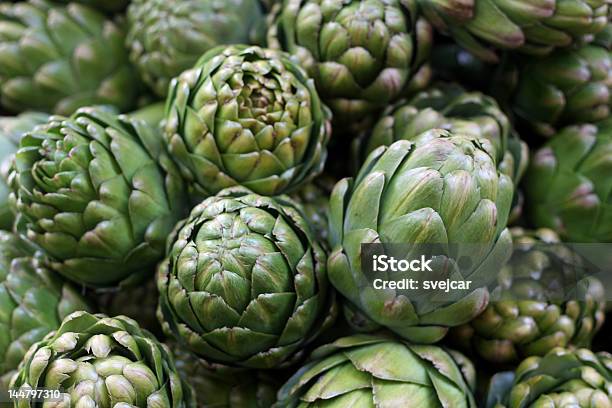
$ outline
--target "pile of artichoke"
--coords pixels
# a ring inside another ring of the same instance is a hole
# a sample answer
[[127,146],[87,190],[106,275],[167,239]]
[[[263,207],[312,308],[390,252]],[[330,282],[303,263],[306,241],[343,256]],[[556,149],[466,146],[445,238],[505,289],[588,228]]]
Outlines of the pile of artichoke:
[[612,407],[612,2],[605,0],[17,0],[0,2],[0,407],[209,408]]

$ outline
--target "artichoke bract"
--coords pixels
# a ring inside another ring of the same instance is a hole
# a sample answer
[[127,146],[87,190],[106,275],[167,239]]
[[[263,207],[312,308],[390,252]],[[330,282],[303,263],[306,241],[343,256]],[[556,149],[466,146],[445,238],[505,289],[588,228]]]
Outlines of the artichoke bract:
[[515,372],[504,372],[496,375],[492,378],[486,408],[559,407],[608,407],[612,405],[612,356],[605,352],[595,353],[586,349],[578,349],[573,351],[561,348],[555,348],[542,357],[531,357],[526,359],[520,364]]
[[326,146],[330,136],[330,112],[321,102],[311,79],[284,54],[253,46],[220,46],[206,53],[194,67],[173,80],[167,101],[164,131],[166,142],[190,188],[192,195],[202,197],[215,194],[225,188],[241,185],[259,194],[268,195],[282,194],[298,187],[322,171],[327,153]]
[[469,135],[476,139],[483,138],[489,140],[495,150],[494,157],[500,168],[517,183],[526,169],[528,158],[528,147],[512,131],[512,127],[509,120],[493,98],[478,92],[468,92],[458,85],[441,83],[425,91],[420,92],[408,101],[403,101],[386,109],[371,130],[355,141],[358,162],[362,163],[373,150],[380,146],[388,146],[397,140],[412,140],[422,133],[435,128],[440,128],[464,135]]
[[525,187],[527,212],[533,224],[539,227],[551,228],[558,232],[562,239],[569,242],[612,242],[612,205],[610,201],[612,188],[612,119],[608,119],[595,125],[588,124],[564,128],[544,146],[534,154],[527,172]]
[[[196,407],[190,389],[180,378],[170,351],[152,335],[139,327],[137,322],[124,316],[110,317],[100,314],[92,314],[85,312],[76,312],[66,317],[58,329],[30,348],[11,384],[11,388],[45,388],[62,391],[60,406],[135,407]],[[39,406],[33,403],[24,402],[24,407]]]
[[124,48],[124,34],[121,28],[102,14],[86,6],[74,3],[64,6],[53,5],[43,0],[32,0],[25,2],[0,4],[0,105],[13,112],[33,110],[69,115],[82,106],[101,104],[113,105],[124,111],[134,109],[139,94],[138,77],[135,69],[129,64],[127,52]]
[[330,1],[312,0],[289,0],[276,7],[268,33],[268,46],[283,49],[293,55],[314,79],[322,98],[331,108],[339,122],[352,122],[383,108],[389,103],[426,86],[431,76],[430,67],[425,63],[429,56],[433,33],[430,25],[418,15],[416,0],[334,0]]
[[[16,206],[20,213],[19,230],[48,253],[51,267],[64,276],[80,284],[92,287],[104,287],[133,284],[153,274],[155,266],[164,256],[166,238],[185,211],[186,191],[178,171],[165,152],[161,136],[156,126],[134,116],[117,115],[100,108],[81,108],[71,118],[51,117],[48,122],[23,136],[17,153],[10,183],[16,198]],[[161,119],[163,108],[156,116]]]
[[197,400],[197,406],[205,408],[270,408],[276,401],[276,393],[280,385],[279,381],[273,380],[273,374],[267,375],[265,372],[233,368],[221,365],[209,364],[205,361],[177,347],[173,352],[175,356],[176,365],[181,377],[186,379],[192,387]]
[[314,351],[311,356],[312,361],[306,365],[290,378],[278,393],[279,401],[275,408],[303,408],[324,406],[331,408],[360,407],[431,407],[437,406],[460,407],[477,407],[472,393],[476,383],[476,373],[471,362],[460,353],[437,346],[429,345],[415,345],[389,338],[363,335],[358,335],[339,339]]
[[596,34],[604,28],[608,20],[609,4],[607,0],[519,0],[515,1],[499,0],[482,1],[478,0],[418,0],[424,14],[435,27],[452,36],[454,40],[480,58],[490,62],[500,61],[494,48],[517,49],[525,53],[540,56],[550,53],[555,47],[566,47],[581,40],[586,36]]
[[[466,323],[484,310],[488,301],[488,290],[483,287],[473,287],[467,292],[458,292],[449,297],[433,295],[418,299],[411,297],[418,294],[407,289],[375,288],[372,277],[362,262],[363,244],[402,245],[407,247],[406,251],[425,245],[441,245],[446,261],[441,265],[451,265],[462,256],[470,256],[473,267],[457,271],[466,280],[484,283],[479,277],[483,277],[488,266],[503,264],[511,254],[511,238],[506,226],[514,190],[512,180],[498,171],[487,140],[452,134],[442,130],[432,130],[421,135],[413,141],[400,140],[388,146],[382,146],[372,152],[355,179],[342,179],[335,187],[330,200],[330,238],[332,249],[328,262],[328,273],[331,282],[336,288],[361,315],[407,339],[420,343],[435,342],[443,338],[450,327]],[[455,271],[441,270],[431,276],[451,276]],[[398,271],[394,276],[398,280],[405,275]],[[379,271],[381,279],[386,275]]]
[[178,1],[156,0],[136,0],[131,2],[128,12],[128,20],[129,28],[126,42],[130,50],[130,59],[138,67],[144,81],[160,96],[166,96],[171,78],[178,76],[183,71],[192,67],[205,52],[221,44],[249,43],[257,28],[262,22],[263,18],[258,0],[198,0]]
[[464,349],[472,351],[486,360],[498,363],[513,363],[533,355],[542,356],[555,347],[589,347],[592,338],[604,322],[605,297],[603,285],[598,279],[586,275],[585,270],[580,278],[580,257],[568,247],[563,245],[555,232],[548,229],[528,231],[514,227],[511,231],[516,247],[510,262],[501,269],[498,279],[498,287],[493,290],[492,299],[485,311],[467,324],[453,329],[449,338]]
[[11,165],[13,160],[13,156],[19,145],[20,137],[26,132],[31,130],[36,126],[47,121],[49,115],[43,113],[33,112],[27,112],[14,117],[8,116],[0,117],[0,229],[7,230],[12,230],[15,217],[9,201],[10,191],[8,180]]
[[64,281],[56,274],[43,266],[40,257],[33,247],[12,234],[0,230],[0,302],[2,309],[0,316],[0,390],[7,390],[10,379],[29,348],[36,342],[41,340],[49,333],[57,329],[64,318],[72,312],[91,309],[89,304],[74,287]]
[[553,136],[562,126],[600,121],[609,117],[612,103],[612,23],[597,37],[596,41],[578,48],[561,49],[542,59],[518,59],[501,68],[502,81],[497,81],[507,88],[497,92],[501,98],[509,98],[508,103],[517,116],[529,125],[538,133],[545,136]]
[[209,361],[229,365],[256,368],[273,368],[290,364],[294,356],[332,322],[335,316],[335,301],[328,283],[325,264],[326,255],[314,239],[306,221],[292,202],[283,197],[273,198],[256,195],[241,188],[233,188],[207,199],[194,208],[190,216],[179,224],[169,240],[168,256],[160,265],[158,272],[158,289],[160,293],[159,314],[164,329],[193,352]]

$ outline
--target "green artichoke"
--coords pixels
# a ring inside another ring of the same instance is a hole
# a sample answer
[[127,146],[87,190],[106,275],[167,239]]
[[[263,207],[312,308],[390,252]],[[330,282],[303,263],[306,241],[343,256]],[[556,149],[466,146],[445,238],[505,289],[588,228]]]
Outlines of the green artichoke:
[[571,351],[561,348],[555,348],[542,357],[531,357],[524,360],[514,373],[500,373],[493,377],[487,401],[487,408],[559,407],[604,408],[612,406],[612,356],[608,353],[602,352],[596,354],[586,349]]
[[268,45],[273,48],[282,49],[294,55],[315,81],[323,100],[332,108],[335,118],[342,122],[350,123],[383,108],[388,104],[427,85],[431,74],[430,69],[426,62],[429,56],[433,36],[431,26],[418,14],[416,0],[286,0],[276,11],[268,32]]
[[327,155],[326,147],[330,134],[328,109],[322,105],[312,82],[300,68],[283,54],[253,46],[221,46],[206,53],[193,69],[186,71],[172,81],[166,108],[165,139],[194,196],[202,198],[218,192],[227,187],[241,185],[259,194],[276,195],[294,189],[321,172]]
[[[169,350],[152,335],[138,326],[137,322],[124,316],[110,317],[100,314],[95,315],[85,312],[75,312],[64,319],[59,329],[31,347],[10,387],[17,389],[24,387],[42,387],[62,390],[62,401],[56,406],[77,407],[161,407],[165,408],[182,407],[196,407],[190,388],[180,378]],[[22,401],[19,406],[28,407],[37,405]]]
[[8,185],[8,178],[14,154],[17,149],[21,135],[28,131],[32,130],[36,125],[44,123],[48,119],[48,115],[42,113],[32,112],[27,112],[15,117],[0,117],[0,229],[5,230],[12,230],[14,221],[14,216],[13,211],[9,202],[10,189]]
[[[47,123],[24,135],[15,157],[15,163],[10,182],[16,197],[16,205],[23,219],[19,223],[24,234],[48,253],[52,269],[77,283],[92,287],[104,287],[133,284],[153,274],[155,265],[164,255],[166,239],[177,221],[183,216],[186,192],[178,171],[164,150],[161,135],[157,128],[137,117],[118,116],[102,109],[82,108],[69,118],[53,117]],[[161,107],[156,117],[162,118]]]
[[194,65],[205,52],[221,44],[249,43],[263,19],[261,9],[256,0],[194,0],[178,1],[156,0],[133,0],[128,10],[128,27],[127,44],[130,50],[130,59],[138,68],[143,79],[159,96],[166,96],[171,79]]
[[513,134],[511,124],[494,99],[479,92],[468,92],[458,85],[452,84],[441,84],[419,93],[411,99],[387,108],[375,125],[372,131],[365,133],[361,139],[356,140],[358,162],[362,163],[373,150],[380,146],[388,146],[397,140],[412,140],[422,133],[435,128],[447,129],[452,132],[471,136],[476,139],[485,138],[489,140],[495,150],[495,159],[502,171],[518,183],[527,165],[528,157],[528,149],[526,144]]
[[74,311],[90,309],[87,301],[81,297],[77,290],[41,264],[40,256],[31,246],[10,233],[0,230],[0,390],[6,390],[10,379],[18,365],[31,345],[40,340],[50,332],[58,328],[63,318]]
[[383,337],[360,335],[340,339],[331,344],[319,348],[312,353],[312,361],[294,374],[278,393],[279,399],[277,407],[292,408],[326,407],[331,408],[360,407],[476,407],[473,392],[476,374],[471,362],[460,353],[437,346],[429,345],[414,345],[404,342]]
[[[332,249],[328,262],[329,280],[350,303],[349,307],[361,312],[361,316],[389,329],[406,339],[420,343],[436,342],[446,335],[448,328],[466,323],[485,309],[488,299],[488,291],[483,287],[472,287],[469,292],[458,292],[459,297],[437,299],[430,294],[423,298],[412,298],[420,295],[409,290],[375,289],[371,278],[362,264],[363,243],[415,245],[438,244],[447,249],[441,265],[451,265],[465,256],[470,257],[473,268],[432,272],[433,276],[450,278],[457,272],[465,280],[484,283],[481,279],[489,266],[503,264],[511,253],[511,238],[506,226],[514,189],[511,179],[497,170],[490,143],[485,139],[476,140],[468,136],[454,135],[442,130],[425,132],[413,141],[400,140],[388,146],[379,147],[371,153],[355,179],[343,179],[335,187],[330,200],[330,238]],[[399,272],[393,276],[404,278],[405,273]],[[387,276],[382,272],[378,272],[381,278]]]
[[418,0],[424,14],[434,26],[452,36],[458,43],[483,60],[491,62],[500,61],[494,48],[517,49],[525,53],[540,56],[548,54],[556,47],[566,47],[586,36],[595,34],[602,30],[608,21],[609,4],[608,0],[422,0]]
[[168,257],[160,264],[158,275],[158,289],[160,293],[159,315],[165,330],[193,352],[209,361],[229,365],[256,368],[273,368],[290,364],[298,352],[333,321],[335,314],[333,292],[329,290],[325,265],[326,255],[314,239],[307,223],[293,203],[284,197],[272,198],[257,195],[241,188],[233,188],[207,199],[194,208],[190,216],[179,224],[169,239]]
[[612,242],[612,176],[612,118],[595,125],[588,124],[564,128],[533,156],[525,178],[526,208],[532,223],[538,227],[552,228],[567,242]]
[[36,110],[66,115],[71,114],[78,108],[85,105],[106,104],[114,105],[123,111],[135,108],[139,91],[137,73],[128,61],[128,54],[124,47],[124,35],[120,27],[95,10],[75,3],[64,6],[53,5],[45,0],[31,0],[26,2],[0,4],[0,104],[10,111],[19,112],[27,110]]
[[224,366],[209,364],[193,355],[177,347],[173,349],[179,374],[189,382],[193,389],[197,400],[197,406],[201,408],[270,408],[276,401],[276,394],[279,384],[268,375],[263,372],[232,368]]
[[516,228],[511,230],[516,249],[509,263],[502,268],[498,277],[498,286],[493,292],[495,298],[483,313],[465,325],[453,329],[449,338],[464,349],[471,350],[486,360],[498,363],[513,363],[533,355],[542,356],[555,347],[566,347],[570,346],[589,347],[594,335],[604,322],[605,297],[603,285],[594,277],[584,277],[577,282],[576,273],[581,259],[571,249],[563,245],[554,231],[547,229],[532,231]]
[[612,103],[612,25],[611,23],[595,42],[578,48],[561,49],[542,59],[519,59],[504,65],[498,74],[501,78],[496,83],[503,88],[492,91],[503,99],[508,99],[508,104],[518,117],[531,126],[536,132],[545,136],[553,136],[561,126],[600,121],[609,117]]

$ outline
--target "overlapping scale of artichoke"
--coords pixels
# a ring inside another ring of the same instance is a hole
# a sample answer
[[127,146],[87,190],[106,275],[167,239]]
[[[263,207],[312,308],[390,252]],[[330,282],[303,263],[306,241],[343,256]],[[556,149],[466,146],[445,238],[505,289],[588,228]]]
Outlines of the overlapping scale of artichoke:
[[192,67],[205,52],[221,44],[237,44],[250,43],[257,29],[263,22],[263,17],[258,0],[196,0],[178,1],[156,0],[136,0],[131,2],[128,11],[128,20],[129,28],[126,42],[130,50],[130,59],[138,68],[143,79],[158,95],[163,96],[167,94],[170,81],[184,71]]
[[490,142],[495,150],[495,159],[500,169],[518,184],[527,166],[529,153],[526,143],[522,142],[512,130],[511,123],[493,98],[479,92],[468,92],[458,85],[447,83],[440,83],[406,101],[402,101],[387,108],[375,124],[371,132],[364,133],[361,138],[356,140],[357,163],[362,163],[373,150],[380,146],[388,146],[397,140],[412,140],[422,133],[435,128],[445,129],[455,133],[471,136],[476,139],[485,138]]
[[0,229],[9,231],[12,230],[15,216],[9,200],[10,194],[10,189],[8,183],[8,179],[13,156],[19,145],[19,141],[22,134],[33,129],[36,126],[45,122],[48,118],[48,114],[33,112],[27,112],[17,116],[4,116],[0,117]]
[[589,347],[592,339],[604,322],[605,296],[603,285],[596,277],[588,276],[579,255],[563,244],[555,232],[548,229],[526,231],[521,228],[513,228],[511,232],[515,246],[515,250],[511,259],[500,271],[497,288],[493,290],[493,298],[484,312],[465,325],[453,329],[450,339],[463,349],[470,350],[482,358],[495,363],[514,363],[530,356],[542,356],[555,347]]
[[[139,327],[137,322],[124,316],[110,317],[100,314],[92,314],[85,312],[75,312],[66,317],[57,331],[49,334],[45,339],[30,348],[11,384],[12,389],[43,388],[62,391],[61,401],[55,402],[58,406],[138,407],[195,408],[195,402],[190,388],[179,376],[170,351],[152,335]],[[22,407],[39,406],[24,399]]]
[[612,118],[594,125],[589,124],[568,127],[563,129],[538,151],[534,155],[526,175],[525,191],[528,215],[534,225],[553,229],[567,242],[612,242],[612,177]]
[[517,59],[503,65],[497,76],[501,76],[499,82],[507,89],[493,90],[502,98],[508,98],[508,104],[518,117],[540,134],[548,137],[553,136],[562,126],[601,121],[609,117],[612,104],[612,24],[608,24],[605,30],[597,36],[594,42],[575,48],[561,49],[542,59]]
[[381,336],[357,335],[339,339],[314,351],[310,362],[292,376],[278,393],[279,401],[275,407],[282,408],[304,408],[324,406],[331,408],[360,407],[424,407],[445,406],[461,408],[477,406],[472,393],[476,383],[476,372],[471,362],[460,353],[439,346],[429,345],[415,345]]
[[272,368],[289,365],[303,347],[333,322],[336,312],[334,297],[328,282],[325,263],[326,255],[314,239],[308,224],[294,204],[285,197],[274,198],[256,195],[242,188],[228,189],[196,206],[189,217],[179,224],[169,240],[168,256],[160,265],[158,273],[158,289],[160,293],[159,315],[165,330],[194,353],[212,362],[233,366],[256,368]]
[[566,47],[602,30],[607,22],[610,8],[608,0],[418,0],[424,14],[434,26],[452,36],[454,40],[480,58],[489,62],[499,62],[499,56],[496,52],[496,48],[507,49],[515,49],[531,55],[542,56],[547,54],[557,47]]
[[267,373],[262,370],[252,370],[228,367],[223,365],[211,364],[177,347],[173,350],[177,369],[182,378],[186,379],[192,387],[199,407],[242,408],[270,408],[276,401],[276,394],[281,383],[274,377],[279,374],[274,372]]
[[137,72],[128,62],[128,53],[124,46],[124,34],[119,26],[97,11],[86,6],[74,3],[65,6],[52,4],[44,0],[32,0],[20,2],[0,4],[0,86],[0,105],[13,112],[33,110],[69,115],[82,106],[102,104],[114,105],[122,111],[133,109],[136,104],[139,92]]
[[[80,284],[92,287],[105,287],[134,284],[154,273],[155,266],[164,256],[166,239],[176,223],[185,214],[186,190],[178,171],[165,152],[161,135],[157,128],[143,119],[115,114],[100,108],[81,108],[71,118],[51,117],[47,123],[24,135],[21,140],[10,182],[22,220],[18,220],[20,231],[48,253],[51,267],[64,276]],[[161,119],[162,108],[156,116]]]
[[426,62],[429,56],[433,35],[431,26],[418,14],[416,0],[325,0],[289,0],[276,7],[268,33],[268,46],[283,49],[293,55],[314,79],[322,98],[332,109],[334,116],[340,123],[350,123],[378,110],[406,95],[423,88],[428,84],[431,74],[430,69]]
[[173,80],[167,101],[164,131],[166,142],[190,188],[192,195],[202,197],[215,194],[225,188],[241,185],[261,195],[277,195],[295,189],[322,171],[327,153],[326,147],[331,132],[329,111],[321,102],[312,81],[297,64],[290,61],[287,55],[254,46],[220,46],[206,53],[194,67]]
[[0,230],[0,302],[2,309],[0,316],[0,390],[7,390],[10,379],[29,348],[36,342],[41,340],[49,333],[57,329],[64,318],[71,313],[80,310],[89,310],[90,306],[74,287],[62,280],[58,275],[44,267],[40,261],[40,254],[36,253],[34,248],[14,235]]
[[[333,248],[327,264],[330,281],[349,302],[347,310],[352,315],[355,309],[361,313],[360,319],[370,319],[368,327],[375,327],[372,323],[385,327],[406,339],[420,343],[436,342],[444,337],[450,327],[466,323],[485,309],[489,297],[486,287],[472,287],[460,297],[431,294],[416,300],[411,296],[418,296],[410,290],[374,289],[373,279],[362,264],[362,244],[395,244],[421,246],[435,244],[447,249],[444,257],[452,266],[463,256],[469,256],[472,267],[459,270],[453,268],[431,273],[438,278],[462,275],[460,280],[471,280],[476,285],[487,281],[491,266],[503,264],[511,253],[511,236],[506,227],[514,190],[512,180],[497,170],[492,145],[485,139],[476,139],[440,130],[432,130],[411,141],[402,140],[372,151],[355,179],[343,179],[335,187],[330,200],[330,240]],[[396,281],[408,274],[399,271],[390,278]],[[388,275],[378,271],[376,277],[383,279]]]
[[495,375],[492,379],[486,406],[488,408],[556,407],[608,407],[612,405],[612,356],[605,352],[595,353],[586,349],[569,350],[561,348],[554,348],[542,357],[531,357],[524,360],[519,366],[515,372],[505,372]]

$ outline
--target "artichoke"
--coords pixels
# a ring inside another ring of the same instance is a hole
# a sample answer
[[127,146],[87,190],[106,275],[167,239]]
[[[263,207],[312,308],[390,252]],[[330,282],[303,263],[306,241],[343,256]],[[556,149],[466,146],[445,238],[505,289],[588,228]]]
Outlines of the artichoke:
[[253,46],[221,46],[206,53],[193,69],[186,71],[172,82],[166,106],[165,139],[194,196],[200,198],[215,194],[225,188],[241,185],[261,195],[277,195],[296,188],[321,172],[327,154],[326,147],[330,134],[328,109],[322,105],[312,82],[299,67],[283,54]]
[[397,140],[412,140],[422,133],[435,128],[440,128],[464,135],[469,135],[477,139],[486,137],[495,149],[495,159],[502,171],[518,183],[527,165],[528,157],[527,145],[513,134],[511,124],[494,99],[479,92],[468,92],[458,85],[450,84],[440,84],[420,93],[411,99],[389,107],[385,110],[371,132],[366,133],[356,141],[357,162],[362,163],[373,150],[380,146],[388,146]]
[[36,110],[66,115],[71,114],[81,106],[99,104],[116,105],[122,112],[135,106],[139,92],[137,74],[128,61],[128,54],[124,47],[124,34],[120,27],[95,10],[75,3],[64,6],[53,5],[45,0],[32,0],[13,4],[4,2],[0,6],[0,104],[10,111]]
[[589,347],[592,339],[603,323],[605,304],[604,288],[600,281],[593,277],[584,276],[576,283],[576,273],[580,267],[580,257],[569,248],[563,245],[554,231],[547,229],[532,231],[516,228],[511,230],[514,241],[517,247],[509,263],[502,268],[498,277],[499,285],[493,292],[494,298],[483,313],[465,325],[453,329],[449,338],[465,349],[470,349],[486,360],[498,363],[513,363],[530,356],[542,356],[555,347],[566,347],[570,346]]
[[515,49],[533,55],[540,56],[548,54],[556,47],[566,47],[602,30],[608,21],[609,4],[608,0],[429,0],[418,0],[424,14],[435,27],[452,36],[458,43],[483,60],[491,62],[500,61],[494,48]]
[[[80,284],[92,287],[104,287],[133,284],[153,274],[155,265],[164,255],[166,239],[177,221],[183,216],[186,192],[178,171],[163,149],[162,134],[137,115],[155,116],[151,111],[137,114],[133,117],[115,115],[102,109],[82,108],[69,118],[53,117],[47,123],[24,135],[15,157],[15,163],[10,182],[16,197],[16,205],[21,215],[20,230],[49,254],[51,267],[64,276]],[[156,117],[162,118],[161,107]]]
[[10,379],[30,346],[40,340],[50,332],[57,329],[64,317],[75,311],[89,309],[88,301],[82,298],[76,289],[41,264],[41,256],[31,246],[12,234],[0,230],[0,390],[6,390]]
[[160,264],[158,275],[158,289],[160,293],[159,315],[165,330],[194,353],[212,362],[235,366],[258,368],[273,368],[290,364],[302,347],[313,339],[332,322],[335,315],[333,292],[329,290],[325,265],[326,255],[315,241],[306,221],[293,203],[284,197],[272,198],[257,195],[241,188],[233,188],[207,199],[194,208],[190,216],[179,224],[169,239],[168,257]]
[[612,356],[608,353],[602,352],[596,354],[586,349],[571,351],[561,348],[554,348],[542,357],[531,357],[524,360],[514,373],[500,373],[493,377],[487,401],[487,408],[558,407],[612,407]]
[[526,208],[533,224],[539,227],[551,228],[558,232],[562,239],[571,242],[612,242],[612,176],[612,119],[608,119],[595,125],[587,124],[565,128],[534,154],[525,178]]
[[[361,312],[361,316],[389,329],[406,339],[420,343],[436,342],[446,335],[448,328],[466,323],[485,309],[489,292],[483,287],[471,287],[469,292],[458,292],[459,297],[438,298],[429,294],[424,297],[412,290],[375,289],[370,275],[362,263],[363,244],[399,244],[411,246],[438,244],[446,253],[441,253],[441,267],[430,273],[442,279],[450,279],[457,272],[463,280],[485,283],[482,279],[488,267],[504,263],[511,253],[511,238],[506,226],[514,191],[511,178],[498,172],[487,140],[452,134],[442,130],[425,132],[413,141],[400,140],[388,146],[382,146],[372,152],[355,179],[343,179],[335,187],[330,200],[330,238],[332,249],[328,262],[329,280],[349,302],[349,307]],[[468,256],[474,268],[442,269]],[[393,277],[413,278],[398,271]],[[385,272],[376,272],[384,279]]]
[[352,122],[385,107],[389,103],[426,86],[431,74],[426,62],[429,56],[433,36],[431,26],[418,14],[416,0],[286,0],[281,7],[277,6],[268,33],[268,45],[273,48],[282,49],[294,55],[315,81],[322,98],[331,108],[339,122]]
[[[190,388],[180,378],[169,350],[152,335],[138,326],[137,322],[124,316],[110,317],[100,314],[95,315],[85,312],[75,312],[65,318],[58,330],[31,347],[11,384],[11,388],[43,387],[62,390],[62,401],[57,402],[58,406],[139,407],[196,407]],[[28,407],[33,406],[25,402],[21,406]]]
[[471,362],[460,353],[437,346],[429,345],[413,345],[402,341],[381,337],[361,335],[339,339],[331,344],[320,347],[312,353],[311,361],[291,377],[278,393],[279,401],[277,407],[295,407],[304,408],[325,406],[331,408],[360,407],[476,407],[473,393],[476,374]]
[[612,23],[594,42],[579,48],[561,49],[542,59],[519,59],[503,65],[497,75],[501,76],[493,90],[501,99],[508,99],[508,104],[518,117],[527,123],[538,133],[545,136],[553,136],[558,128],[569,125],[594,122],[609,118],[612,101]]
[[276,401],[277,384],[270,376],[261,371],[254,371],[210,364],[177,347],[173,350],[178,371],[182,378],[186,378],[193,388],[197,401],[197,406],[203,408],[270,408]]
[[44,123],[48,119],[48,115],[42,113],[32,112],[27,112],[15,117],[0,117],[0,229],[9,230],[13,229],[14,215],[9,200],[10,189],[8,185],[8,178],[14,154],[18,147],[20,138],[22,134],[33,129],[36,125]]
[[130,50],[130,59],[137,66],[144,81],[160,96],[166,96],[171,79],[194,65],[203,53],[221,44],[249,43],[263,19],[260,7],[256,0],[196,0],[178,1],[156,0],[133,0],[128,10],[128,20],[129,28],[126,42]]

